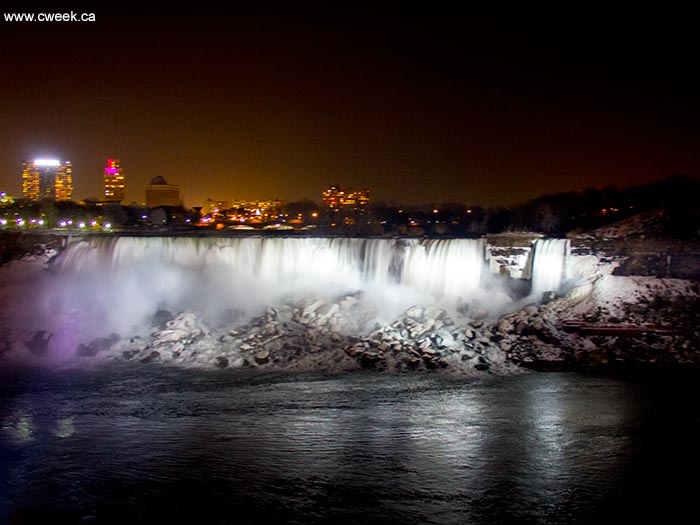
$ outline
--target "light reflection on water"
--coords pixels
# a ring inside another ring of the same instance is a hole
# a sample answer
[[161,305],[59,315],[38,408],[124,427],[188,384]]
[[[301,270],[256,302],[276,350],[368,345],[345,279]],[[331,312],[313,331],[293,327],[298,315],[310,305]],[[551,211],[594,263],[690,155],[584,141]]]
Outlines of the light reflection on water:
[[224,371],[206,372],[125,367],[99,371],[7,376],[0,391],[0,523],[12,518],[23,523],[79,523],[81,519],[99,523],[148,523],[163,517],[173,522],[224,523],[490,523],[501,522],[564,523],[598,523],[683,509],[681,496],[688,487],[675,480],[683,473],[692,473],[699,463],[695,443],[700,432],[694,380],[618,379],[568,374],[539,374],[466,382],[425,375],[356,374],[332,377],[275,375],[251,376]]

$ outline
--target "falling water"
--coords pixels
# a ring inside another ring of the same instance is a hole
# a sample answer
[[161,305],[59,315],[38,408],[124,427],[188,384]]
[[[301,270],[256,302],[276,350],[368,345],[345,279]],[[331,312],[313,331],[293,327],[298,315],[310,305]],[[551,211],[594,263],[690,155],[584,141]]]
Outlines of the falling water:
[[[80,343],[112,334],[146,334],[152,327],[154,314],[163,309],[175,314],[190,309],[209,326],[221,327],[248,320],[273,305],[308,305],[319,299],[327,301],[351,294],[361,298],[362,312],[373,312],[365,318],[365,327],[391,322],[411,305],[438,305],[442,308],[496,316],[514,302],[498,281],[489,279],[485,271],[485,241],[481,239],[389,239],[248,237],[148,237],[106,236],[73,238],[49,267],[19,265],[4,272],[8,285],[0,289],[0,321],[21,339],[33,330],[52,334],[52,344],[73,351]],[[537,301],[546,290],[560,290],[564,278],[568,240],[539,240],[535,244],[531,294]]]
[[531,296],[536,299],[539,300],[544,292],[551,291],[559,292],[566,277],[566,262],[570,245],[569,240],[565,239],[540,239],[535,242],[532,269],[532,275]]
[[141,280],[145,288],[156,288],[169,279],[164,275],[153,276],[149,268],[166,268],[182,273],[198,282],[202,273],[213,272],[221,285],[234,281],[244,282],[253,279],[277,288],[299,288],[316,283],[332,284],[358,288],[399,284],[438,298],[451,295],[469,295],[479,288],[484,262],[483,240],[420,240],[325,238],[150,238],[117,237],[83,240],[70,244],[54,266],[62,273],[100,272],[108,282],[111,274],[126,272]]
[[121,333],[128,332],[160,308],[178,312],[188,308],[204,312],[213,317],[232,310],[254,313],[264,307],[275,304],[289,294],[305,294],[309,297],[360,292],[387,314],[415,303],[467,301],[479,294],[484,262],[484,240],[449,239],[451,240],[257,237],[235,238],[109,237],[77,240],[70,243],[53,264],[53,285],[42,292],[44,309],[42,316],[49,317],[74,312],[83,323],[103,327]]

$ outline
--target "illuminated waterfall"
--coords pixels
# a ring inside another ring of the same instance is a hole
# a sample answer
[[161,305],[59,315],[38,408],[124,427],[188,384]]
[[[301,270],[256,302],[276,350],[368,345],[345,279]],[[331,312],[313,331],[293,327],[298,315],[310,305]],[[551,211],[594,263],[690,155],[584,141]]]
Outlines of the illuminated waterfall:
[[[438,305],[442,308],[497,315],[506,310],[513,299],[501,288],[498,280],[485,275],[485,241],[481,239],[408,239],[241,237],[168,237],[89,236],[71,239],[47,270],[39,266],[26,266],[8,270],[12,277],[0,292],[8,308],[0,320],[19,333],[41,330],[52,334],[52,344],[71,352],[81,343],[111,334],[143,334],[152,329],[153,315],[160,309],[176,314],[190,309],[208,327],[222,327],[254,317],[270,306],[285,304],[299,308],[351,294],[357,296],[367,323],[390,323],[411,305]],[[546,290],[559,291],[566,274],[567,240],[538,240],[534,246],[531,295],[537,301]]]
[[[393,239],[250,237],[241,238],[104,237],[75,240],[60,254],[53,266],[56,284],[49,294],[53,312],[74,310],[77,304],[82,312],[97,312],[93,323],[101,323],[118,332],[128,331],[139,321],[149,318],[158,309],[177,311],[191,309],[206,312],[214,318],[228,309],[250,313],[283,300],[286,294],[306,294],[309,298],[361,292],[388,315],[398,308],[417,303],[468,301],[479,293],[484,265],[484,241],[460,239],[441,240]],[[100,312],[106,320],[98,320]]]
[[549,291],[559,292],[566,277],[566,262],[570,245],[569,240],[565,239],[540,239],[535,242],[532,269],[532,275],[531,296],[539,301],[543,293]]
[[[416,240],[331,238],[225,238],[116,237],[85,240],[71,243],[54,265],[61,273],[100,272],[106,281],[113,280],[114,276],[138,278],[141,274],[144,288],[158,287],[172,277],[166,274],[174,272],[200,285],[203,276],[214,273],[220,286],[233,282],[259,281],[280,289],[301,288],[315,284],[337,285],[343,288],[360,288],[397,284],[438,298],[451,295],[467,296],[479,288],[484,262],[483,240]],[[155,267],[164,272],[152,276]]]

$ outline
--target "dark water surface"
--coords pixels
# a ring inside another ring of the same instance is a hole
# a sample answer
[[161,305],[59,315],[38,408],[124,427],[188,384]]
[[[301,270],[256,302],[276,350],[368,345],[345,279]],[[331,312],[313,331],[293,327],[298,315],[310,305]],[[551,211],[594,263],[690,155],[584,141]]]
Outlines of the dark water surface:
[[458,381],[430,374],[400,375],[369,373],[329,376],[252,375],[226,371],[209,372],[148,367],[124,367],[87,371],[0,373],[0,523],[402,523],[601,523],[653,518],[675,521],[686,511],[695,511],[700,460],[700,384],[696,375],[613,377],[552,373]]

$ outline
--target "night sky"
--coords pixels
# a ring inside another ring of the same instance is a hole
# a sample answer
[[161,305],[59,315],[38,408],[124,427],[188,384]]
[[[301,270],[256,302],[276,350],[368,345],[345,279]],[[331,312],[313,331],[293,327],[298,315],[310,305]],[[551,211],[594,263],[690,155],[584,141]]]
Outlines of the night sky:
[[700,176],[700,118],[699,43],[693,15],[681,12],[509,11],[504,4],[497,13],[439,9],[427,3],[421,7],[378,8],[349,4],[334,11],[295,7],[296,11],[253,9],[132,10],[74,9],[96,12],[96,23],[0,23],[0,191],[21,195],[21,160],[49,155],[73,162],[75,198],[100,197],[102,172],[107,157],[120,157],[127,179],[127,201],[144,201],[144,185],[157,174],[180,186],[187,206],[201,206],[203,199],[268,198],[320,200],[320,190],[331,183],[372,189],[372,199],[405,204],[450,201],[487,205],[509,205],[544,194],[613,184],[622,187],[649,182],[677,173]]

